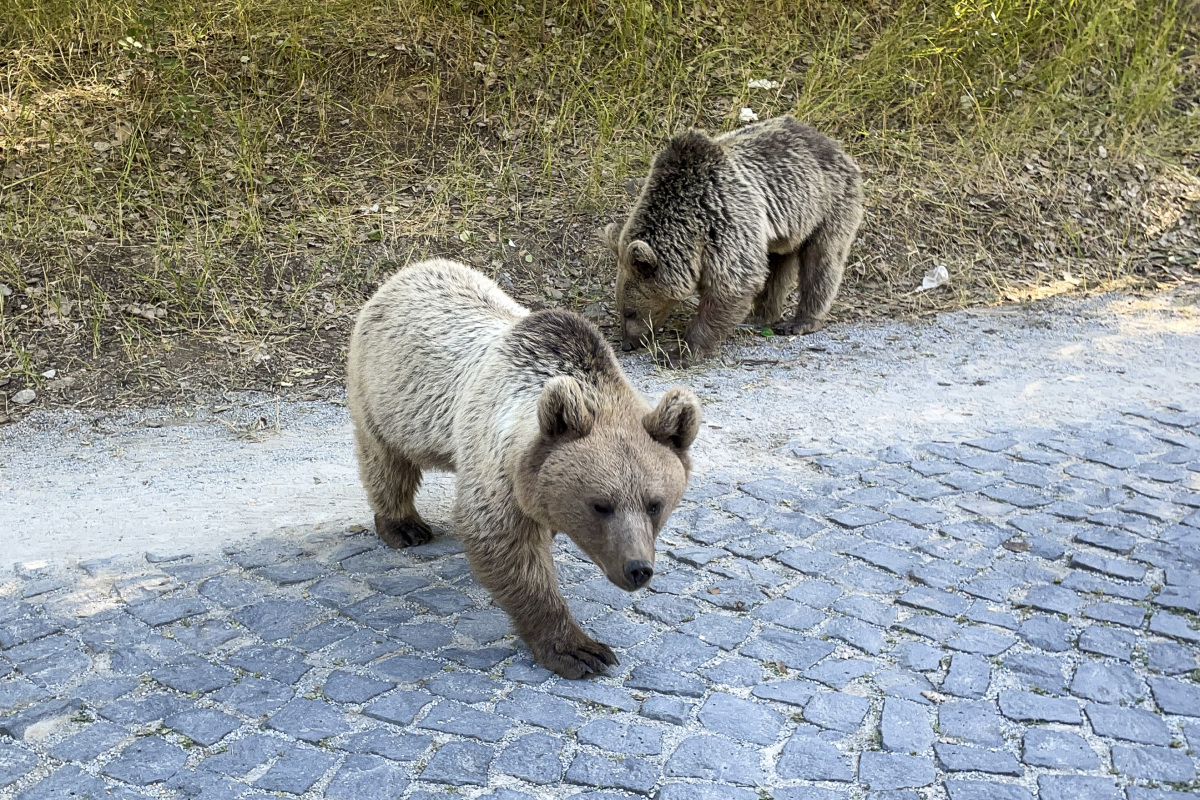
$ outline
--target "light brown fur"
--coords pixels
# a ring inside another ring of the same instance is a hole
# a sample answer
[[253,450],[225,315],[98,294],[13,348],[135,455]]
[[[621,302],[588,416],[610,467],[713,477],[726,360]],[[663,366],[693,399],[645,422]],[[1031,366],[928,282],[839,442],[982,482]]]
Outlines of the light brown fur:
[[540,664],[572,679],[617,663],[611,649],[587,636],[577,625],[559,591],[551,551],[554,532],[567,533],[618,587],[632,591],[645,583],[653,567],[655,538],[684,491],[690,469],[688,450],[699,426],[699,404],[688,389],[672,388],[652,411],[631,387],[596,328],[578,315],[559,310],[530,313],[516,304],[488,278],[455,262],[436,260],[413,265],[392,277],[364,307],[356,325],[349,352],[349,400],[362,478],[381,538],[394,548],[425,542],[432,534],[412,503],[423,469],[449,469],[458,474],[453,518],[476,577],[506,612]]

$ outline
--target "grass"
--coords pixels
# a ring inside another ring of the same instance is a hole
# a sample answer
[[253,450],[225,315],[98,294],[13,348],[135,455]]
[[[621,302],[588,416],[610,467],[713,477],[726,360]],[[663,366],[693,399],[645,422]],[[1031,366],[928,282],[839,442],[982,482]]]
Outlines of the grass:
[[[611,307],[612,264],[590,234],[629,205],[623,179],[641,174],[665,137],[687,125],[729,130],[745,106],[762,117],[791,112],[839,138],[865,168],[869,213],[834,317],[844,319],[1024,299],[1140,275],[1163,280],[1188,274],[1196,256],[1179,223],[1196,197],[1197,127],[1194,12],[1176,0],[892,2],[882,0],[736,3],[467,1],[225,0],[219,2],[59,0],[0,0],[0,285],[0,389],[49,384],[44,371],[117,376],[128,391],[174,391],[177,385],[312,385],[305,368],[338,378],[339,353],[355,308],[386,273],[410,258],[447,254],[504,277],[521,300],[571,305],[602,319]],[[953,278],[946,289],[913,295],[923,271],[945,262]],[[749,89],[752,78],[778,82],[773,89]]]

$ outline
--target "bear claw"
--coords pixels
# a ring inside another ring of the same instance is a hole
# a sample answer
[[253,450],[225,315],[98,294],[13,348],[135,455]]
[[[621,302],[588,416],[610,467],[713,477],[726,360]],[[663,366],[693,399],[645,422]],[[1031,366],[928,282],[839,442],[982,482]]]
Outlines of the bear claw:
[[551,645],[537,660],[545,667],[567,679],[578,679],[590,674],[603,673],[607,667],[619,664],[617,657],[607,645],[583,636],[579,639],[564,643]]
[[428,543],[433,537],[433,531],[429,526],[420,521],[399,521],[387,519],[376,514],[375,523],[377,535],[390,547],[397,549]]

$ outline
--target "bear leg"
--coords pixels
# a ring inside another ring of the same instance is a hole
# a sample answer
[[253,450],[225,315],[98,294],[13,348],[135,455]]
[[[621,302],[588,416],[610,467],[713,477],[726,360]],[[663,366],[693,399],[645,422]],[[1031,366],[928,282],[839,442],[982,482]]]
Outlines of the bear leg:
[[356,446],[361,479],[368,496],[369,504],[375,513],[374,518],[377,535],[390,547],[397,549],[427,543],[433,538],[433,531],[420,517],[413,501],[422,477],[421,470],[410,460],[382,442],[359,432],[356,426]]
[[696,316],[690,321],[685,331],[684,342],[686,350],[681,355],[683,364],[690,363],[708,358],[715,355],[721,343],[749,316],[755,295],[751,294],[730,298],[716,298],[711,295],[702,296]]
[[769,261],[769,271],[766,284],[762,292],[755,300],[753,315],[755,322],[765,325],[771,325],[777,322],[783,317],[789,295],[796,284],[800,268],[799,256],[796,252],[782,254],[770,253],[768,257]]
[[462,537],[473,573],[499,606],[507,612],[515,629],[540,665],[568,679],[604,672],[607,667],[619,663],[610,647],[589,637],[576,623],[559,589],[551,551],[552,533],[542,528],[514,508],[487,510],[468,498],[473,492],[460,485],[455,505],[456,527]]
[[793,320],[775,327],[774,332],[783,335],[801,335],[815,332],[821,329],[840,287],[848,251],[854,235],[853,231],[847,233],[836,228],[821,228],[802,247],[799,253],[800,270],[799,281],[799,303]]

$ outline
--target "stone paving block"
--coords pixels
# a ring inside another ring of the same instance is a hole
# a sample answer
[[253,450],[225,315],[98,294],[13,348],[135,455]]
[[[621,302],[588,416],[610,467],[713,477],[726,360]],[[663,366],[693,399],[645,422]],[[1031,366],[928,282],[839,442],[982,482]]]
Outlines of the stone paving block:
[[374,728],[347,737],[338,747],[348,752],[377,755],[392,761],[411,762],[419,760],[433,741],[432,737],[406,731],[402,733],[386,728]]
[[1062,652],[1071,648],[1072,628],[1068,623],[1052,617],[1037,615],[1022,622],[1018,630],[1018,634],[1021,639],[1034,646],[1050,652]]
[[353,703],[363,703],[393,688],[395,684],[340,670],[336,670],[327,678],[322,689],[322,694],[327,698],[336,702]]
[[639,709],[639,703],[628,690],[594,681],[561,681],[548,687],[549,693],[563,698],[615,710],[635,712]]
[[[121,700],[102,706],[98,713],[103,717],[113,722],[127,724],[144,724],[165,718],[170,715],[190,708],[193,704],[174,695],[154,693],[132,700]],[[77,704],[72,710],[78,709],[82,704]]]
[[361,800],[366,797],[377,798],[381,800],[398,800],[409,785],[409,776],[406,770],[383,759],[368,755],[352,755],[347,758],[324,791],[324,797],[328,800]]
[[984,749],[970,746],[938,742],[933,747],[940,765],[948,772],[980,772],[990,774],[1020,776],[1024,773],[1024,769],[1013,755],[1005,751]]
[[102,721],[91,724],[78,733],[54,745],[49,751],[50,755],[62,761],[73,761],[87,764],[92,762],[130,736],[130,732],[123,726]]
[[918,642],[901,642],[892,652],[901,667],[907,669],[920,672],[934,671],[941,667],[941,659],[947,655],[943,650]]
[[851,782],[855,780],[855,764],[851,755],[844,753],[831,743],[797,733],[784,745],[777,767],[777,774],[785,780],[796,778],[815,781]]
[[964,613],[969,606],[969,601],[962,597],[952,593],[926,587],[914,587],[903,594],[897,599],[898,603],[912,607],[931,611],[951,617],[957,616]]
[[943,691],[960,697],[973,698],[983,697],[990,683],[991,670],[989,663],[978,655],[958,653],[951,657],[949,669],[941,687]]
[[1126,800],[1188,800],[1194,797],[1194,793],[1190,792],[1186,793],[1160,789],[1150,789],[1139,787],[1131,786],[1126,789]]
[[789,668],[802,670],[808,668],[834,651],[835,646],[831,643],[789,632],[775,629],[765,629],[756,637],[742,647],[740,652],[746,656],[768,662],[782,662]]
[[618,760],[610,759],[580,751],[575,757],[565,775],[566,782],[588,786],[629,791],[647,795],[658,779],[658,770],[649,763],[641,759],[631,757]]
[[934,783],[936,773],[933,758],[874,751],[862,752],[859,765],[859,780],[873,790],[883,790],[924,787]]
[[256,677],[265,677],[289,685],[297,683],[312,667],[305,662],[303,653],[295,649],[265,645],[260,647],[256,645],[244,648],[229,655],[225,660],[227,664],[243,669]]
[[0,711],[10,712],[34,702],[50,697],[50,692],[23,678],[17,678],[12,681],[0,683]]
[[34,753],[22,747],[12,744],[0,742],[0,789],[13,784],[35,769],[38,764],[38,758]]
[[786,597],[816,609],[826,609],[843,594],[842,589],[834,584],[824,581],[810,578],[803,580],[795,587],[786,593]]
[[60,768],[30,788],[16,795],[17,800],[66,800],[66,798],[78,798],[89,800],[100,800],[108,796],[108,790],[102,780],[87,773],[75,765],[67,765]]
[[947,780],[944,784],[950,800],[1033,800],[1033,796],[1029,789],[1016,785],[991,781],[969,780]]
[[635,666],[625,684],[631,688],[687,697],[702,697],[706,688],[703,681],[693,675],[687,675],[654,665]]
[[685,671],[693,670],[715,657],[721,651],[716,647],[705,644],[695,637],[673,632],[668,632],[632,649],[629,654],[634,658],[647,662],[658,664]]
[[803,715],[805,720],[822,727],[849,733],[856,731],[865,717],[870,705],[868,700],[858,696],[839,692],[818,692],[805,705]]
[[876,626],[887,627],[893,624],[897,619],[898,613],[894,606],[879,601],[862,595],[850,594],[837,599],[833,604],[833,609],[841,613],[864,621]]
[[518,688],[496,706],[496,713],[517,720],[560,732],[579,726],[582,720],[575,706],[565,700],[543,694],[527,688]]
[[[761,800],[761,795],[753,790],[736,788],[725,784],[705,783],[669,783],[662,785],[655,796],[655,800]],[[776,791],[775,800],[786,800],[786,796]]]
[[293,794],[302,794],[310,789],[334,764],[337,760],[335,756],[318,750],[293,746],[286,750],[282,755],[254,784],[258,788],[274,792],[287,792]]
[[640,711],[641,715],[649,719],[661,721],[676,725],[685,725],[693,706],[681,700],[665,697],[649,697],[642,703]]
[[1024,736],[1022,760],[1028,765],[1061,770],[1071,770],[1080,772],[1100,770],[1101,762],[1092,748],[1079,734],[1063,731],[1038,728],[1027,730]]
[[5,734],[17,740],[23,740],[26,732],[35,725],[50,720],[69,717],[83,708],[83,703],[77,699],[71,700],[52,700],[28,707],[17,713],[0,718],[0,733]]
[[1166,725],[1160,717],[1142,708],[1125,707],[1093,703],[1089,703],[1086,708],[1087,717],[1097,735],[1139,743],[1165,746],[1170,744],[1170,736]]
[[677,626],[698,616],[699,612],[699,605],[691,599],[664,594],[655,594],[640,600],[635,603],[636,610],[650,618],[669,625]]
[[1200,613],[1200,593],[1193,587],[1183,587],[1167,586],[1154,597],[1153,602],[1157,605],[1172,609],[1187,611],[1195,614]]
[[1077,613],[1083,603],[1076,592],[1051,584],[1031,587],[1025,594],[1023,604],[1035,609],[1055,613],[1072,615]]
[[291,562],[263,567],[255,570],[256,573],[282,586],[293,585],[309,581],[322,575],[324,568],[318,562],[310,561]]
[[372,671],[384,679],[399,683],[413,683],[425,680],[442,671],[442,664],[436,660],[422,656],[400,655],[384,660],[373,665]]
[[1124,665],[1113,665],[1084,660],[1079,666],[1071,682],[1070,691],[1076,696],[1102,703],[1129,705],[1134,703],[1137,699],[1148,695],[1146,686],[1133,669]]
[[981,626],[975,625],[966,625],[960,631],[948,639],[946,643],[949,648],[963,652],[993,657],[999,655],[1016,643],[1016,637]]
[[180,748],[157,736],[138,738],[104,766],[103,773],[111,777],[138,786],[144,786],[164,781],[176,773],[183,765],[186,760],[186,753]]
[[1070,775],[1042,775],[1038,777],[1039,800],[1121,800],[1121,795],[1111,778]]
[[804,677],[818,682],[839,690],[855,680],[871,673],[878,667],[872,662],[859,659],[839,659],[831,658],[823,661],[804,672]]
[[474,785],[483,786],[487,784],[487,773],[494,756],[494,751],[492,747],[474,742],[451,741],[438,750],[425,767],[420,776],[422,780],[459,786]]
[[1141,628],[1145,621],[1146,613],[1144,609],[1131,605],[1106,602],[1102,602],[1093,605],[1084,610],[1084,616],[1088,618],[1103,621],[1136,629]]
[[1066,679],[1063,671],[1068,667],[1064,662],[1054,657],[1032,653],[1011,653],[1003,659],[1003,667],[1011,672],[1016,673],[1021,683],[1035,689],[1056,694],[1063,694],[1066,689]]
[[1200,717],[1200,684],[1193,682],[1186,682],[1177,679],[1151,676],[1148,680],[1156,703],[1166,714],[1175,714],[1193,717]]
[[311,653],[346,640],[355,633],[355,627],[341,620],[334,619],[322,622],[313,627],[290,638],[289,644],[302,651]]
[[1135,584],[1111,579],[1098,574],[1079,570],[1072,570],[1063,580],[1061,586],[1082,593],[1097,593],[1137,601],[1142,601],[1148,599],[1152,593],[1150,587],[1140,584]]
[[1191,758],[1182,750],[1165,747],[1118,745],[1114,745],[1112,749],[1113,765],[1117,772],[1136,778],[1172,784],[1187,783],[1195,778],[1196,772]]
[[1148,627],[1151,632],[1177,639],[1193,644],[1200,644],[1200,628],[1193,624],[1185,617],[1165,611],[1160,611],[1152,614]]
[[253,718],[263,717],[279,709],[293,697],[294,692],[291,688],[272,680],[249,677],[212,694],[212,699],[229,704],[241,713]]
[[1143,645],[1149,669],[1168,675],[1178,675],[1197,669],[1197,654],[1194,649],[1178,643],[1169,642],[1148,642]]
[[[452,700],[440,700],[429,711],[421,721],[417,723],[418,727],[437,731],[474,737],[486,742],[497,742],[513,727],[505,718],[491,713],[477,710]],[[555,717],[546,720],[546,714],[540,714],[532,709],[524,708],[527,717],[536,717],[542,721],[536,724],[560,721]],[[538,695],[536,702],[544,708],[547,700],[554,700],[543,695]],[[503,709],[497,705],[498,713],[511,713],[514,709],[510,706]],[[521,689],[517,692],[528,692],[531,690]]]
[[1084,551],[1080,551],[1071,556],[1071,566],[1088,570],[1120,579],[1137,582],[1145,577],[1147,570],[1145,566],[1113,557],[1107,557]]
[[453,671],[440,673],[426,684],[426,688],[434,694],[468,703],[480,703],[494,698],[502,688],[501,684],[487,676]]
[[784,727],[785,721],[782,715],[768,707],[723,693],[713,693],[700,709],[699,720],[710,731],[738,740],[765,745],[773,744]]
[[955,701],[942,703],[938,708],[938,727],[942,736],[961,742],[989,747],[1000,747],[1004,743],[1000,718],[994,703],[990,701]]
[[267,642],[291,637],[316,624],[318,620],[317,611],[304,602],[288,600],[263,600],[232,612],[232,617]]
[[138,619],[153,627],[165,625],[198,615],[206,613],[209,609],[208,605],[203,599],[195,598],[178,597],[160,599],[128,606],[129,613]]
[[886,647],[886,640],[882,630],[876,627],[857,619],[843,617],[834,619],[821,631],[825,636],[843,641],[871,655],[878,655],[883,652]]
[[314,743],[348,731],[350,727],[348,723],[335,707],[325,702],[298,698],[290,701],[267,720],[268,727],[307,742]]
[[888,751],[907,753],[925,753],[934,741],[934,733],[929,710],[921,705],[911,701],[893,697],[885,700],[882,711],[880,730],[883,748]]
[[1019,722],[1058,722],[1068,724],[1079,724],[1082,720],[1078,703],[1074,699],[1049,697],[1030,692],[1018,690],[1002,690],[998,696],[999,706],[1002,714],[1008,719]]
[[180,733],[202,746],[210,746],[215,744],[227,735],[240,727],[241,723],[238,719],[215,709],[205,708],[194,708],[166,717],[163,721],[164,726]]
[[656,755],[661,752],[662,736],[660,730],[648,726],[623,724],[610,719],[595,719],[583,726],[578,732],[578,740],[616,754],[638,756]]
[[722,686],[743,687],[755,687],[763,681],[764,671],[758,663],[750,659],[739,657],[733,657],[710,667],[702,669],[700,673],[709,683]]
[[539,785],[557,784],[562,779],[563,773],[561,758],[564,742],[558,737],[540,733],[533,733],[520,737],[510,744],[493,763],[495,770]]
[[421,710],[436,699],[431,695],[418,691],[397,691],[376,699],[363,708],[362,712],[365,716],[402,726],[410,724]]
[[1078,648],[1085,652],[1108,656],[1126,661],[1130,660],[1133,650],[1137,643],[1137,636],[1129,631],[1116,629],[1104,626],[1090,626],[1082,631],[1078,640]]
[[752,617],[790,629],[801,631],[814,627],[825,619],[825,615],[817,610],[792,600],[780,598],[756,607],[752,613]]

